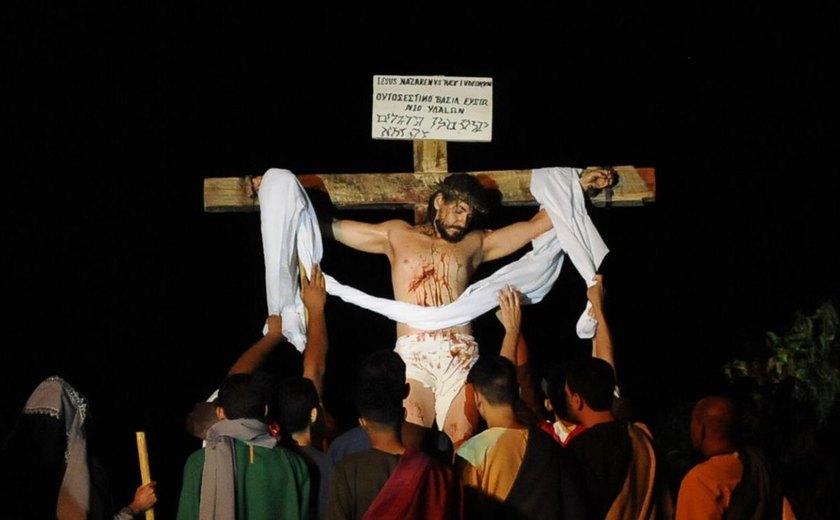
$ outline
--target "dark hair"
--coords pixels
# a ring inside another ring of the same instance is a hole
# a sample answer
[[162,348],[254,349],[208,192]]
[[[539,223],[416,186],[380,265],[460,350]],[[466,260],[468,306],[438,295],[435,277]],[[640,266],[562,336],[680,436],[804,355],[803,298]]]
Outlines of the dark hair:
[[375,351],[367,356],[361,363],[359,371],[359,381],[374,380],[395,390],[391,393],[399,394],[404,390],[406,382],[406,365],[402,358],[393,349],[383,349]]
[[221,384],[216,402],[224,411],[225,415],[228,419],[259,419],[264,421],[268,402],[266,398],[266,384],[268,380],[261,377],[258,378],[246,373],[227,375]]
[[512,406],[517,402],[519,388],[517,383],[516,368],[510,360],[499,355],[485,355],[480,357],[470,370],[466,381],[473,385],[491,405],[508,404]]
[[311,410],[319,407],[319,397],[314,384],[310,379],[300,376],[294,376],[279,380],[277,395],[278,403],[278,420],[283,431],[292,434],[302,431],[310,424]]
[[367,420],[383,424],[399,427],[404,417],[403,400],[406,393],[406,367],[404,362],[398,354],[392,350],[378,350],[367,356],[361,365],[358,383],[354,392],[354,401],[359,415]]
[[561,365],[555,365],[547,374],[543,380],[542,388],[553,409],[553,414],[560,418],[568,418],[567,407],[565,396],[564,388],[566,381],[565,371]]
[[462,201],[468,204],[476,214],[484,215],[490,212],[490,201],[486,190],[481,184],[475,176],[465,173],[457,173],[449,175],[438,183],[436,190],[430,197],[428,202],[426,219],[428,223],[433,223],[436,215],[436,210],[434,206],[434,200],[438,194],[442,194],[444,202]]
[[606,360],[591,356],[569,362],[565,368],[566,382],[571,392],[579,394],[584,401],[593,411],[606,411],[612,409],[613,394],[615,386],[615,375],[612,367]]

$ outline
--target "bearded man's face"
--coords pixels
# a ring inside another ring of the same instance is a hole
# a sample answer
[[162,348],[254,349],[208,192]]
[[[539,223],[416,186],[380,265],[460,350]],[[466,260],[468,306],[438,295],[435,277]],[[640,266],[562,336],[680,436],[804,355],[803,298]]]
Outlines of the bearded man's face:
[[443,202],[437,210],[434,221],[436,233],[445,240],[452,243],[459,242],[468,233],[473,216],[473,210],[470,205],[463,201],[459,200],[449,202]]

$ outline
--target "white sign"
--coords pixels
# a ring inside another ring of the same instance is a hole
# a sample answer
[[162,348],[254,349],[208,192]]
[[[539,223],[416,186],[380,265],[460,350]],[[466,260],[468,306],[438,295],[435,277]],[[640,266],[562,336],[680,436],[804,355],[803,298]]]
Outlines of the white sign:
[[492,140],[492,78],[479,78],[432,76],[386,76],[376,75],[373,79],[372,139],[469,141],[488,142]]

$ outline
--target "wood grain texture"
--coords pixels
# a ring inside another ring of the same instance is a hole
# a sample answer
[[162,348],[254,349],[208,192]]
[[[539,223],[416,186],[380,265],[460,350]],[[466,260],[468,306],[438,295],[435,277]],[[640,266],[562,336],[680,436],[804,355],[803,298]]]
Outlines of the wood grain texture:
[[[326,191],[335,207],[343,209],[379,208],[384,209],[412,209],[417,205],[426,204],[437,183],[451,172],[433,173],[397,173],[305,174],[297,176],[305,188]],[[255,195],[261,176],[205,178],[204,207],[206,212],[259,211],[259,203]],[[638,168],[631,166],[615,166],[620,178],[620,184],[610,191],[606,190],[591,200],[595,206],[639,206],[656,201],[654,168]],[[537,204],[530,192],[531,169],[514,170],[478,171],[465,172],[476,176],[486,188],[501,191],[503,205],[512,206]]]

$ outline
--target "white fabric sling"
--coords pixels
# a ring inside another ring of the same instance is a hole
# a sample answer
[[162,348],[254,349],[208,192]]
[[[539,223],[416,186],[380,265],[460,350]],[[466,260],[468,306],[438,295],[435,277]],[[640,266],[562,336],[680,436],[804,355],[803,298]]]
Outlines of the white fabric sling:
[[[373,296],[341,283],[325,273],[326,289],[329,294],[418,329],[437,330],[465,324],[498,306],[497,293],[509,285],[519,289],[525,303],[539,303],[552,288],[558,277],[566,253],[589,287],[608,249],[586,211],[584,195],[578,179],[581,169],[553,167],[532,170],[531,193],[549,215],[554,227],[532,241],[532,250],[483,279],[468,286],[458,299],[444,306],[428,307]],[[295,175],[288,170],[272,168],[264,174],[260,187],[261,226],[265,258],[268,313],[282,315],[284,336],[301,352],[305,349],[306,327],[303,302],[300,297],[299,262],[306,267],[322,260],[323,248],[316,215],[305,191]],[[589,314],[590,303],[586,307],[577,324],[577,335],[582,338],[592,338],[597,323]]]

